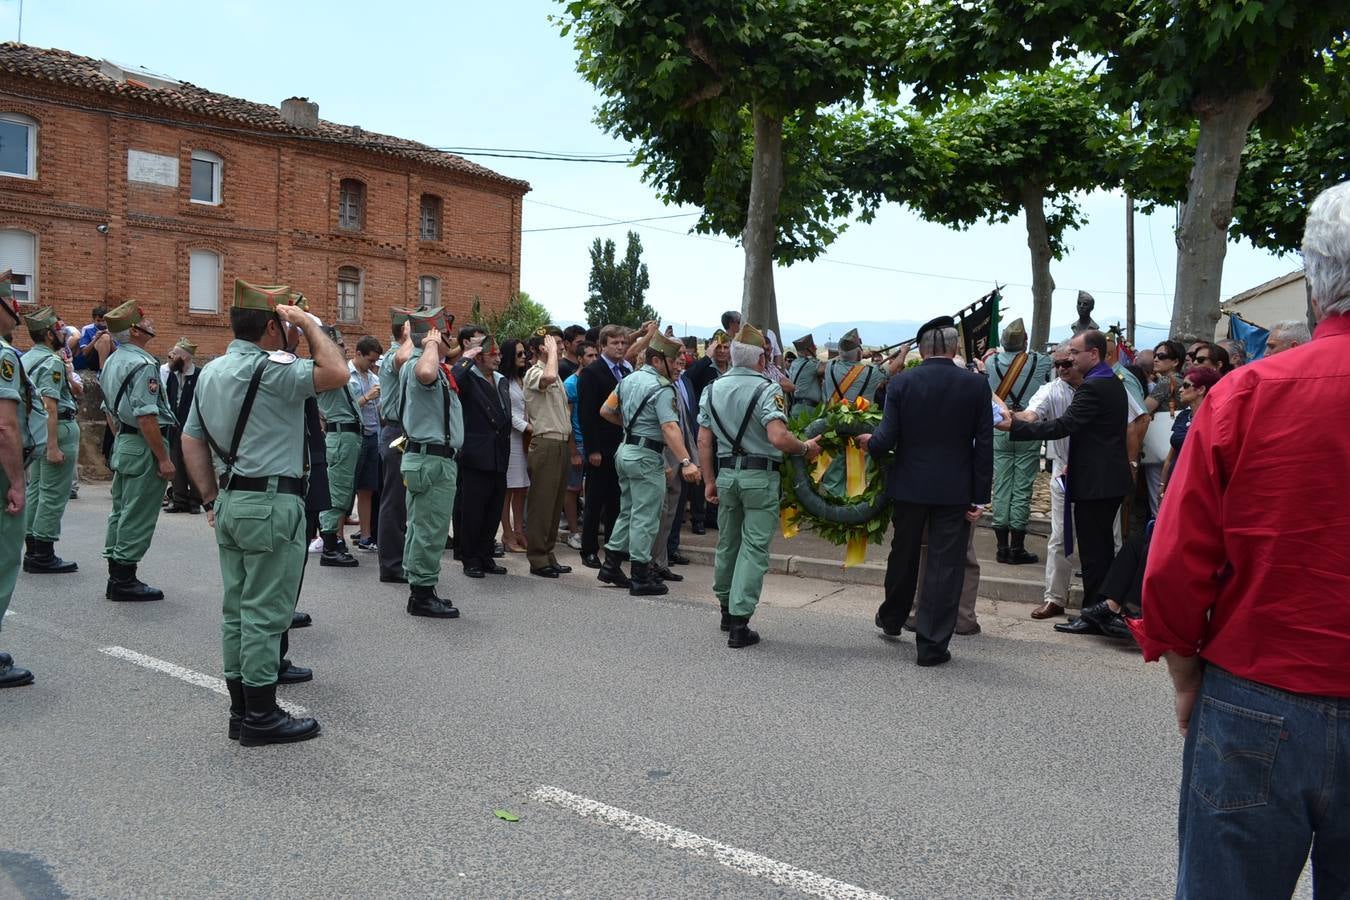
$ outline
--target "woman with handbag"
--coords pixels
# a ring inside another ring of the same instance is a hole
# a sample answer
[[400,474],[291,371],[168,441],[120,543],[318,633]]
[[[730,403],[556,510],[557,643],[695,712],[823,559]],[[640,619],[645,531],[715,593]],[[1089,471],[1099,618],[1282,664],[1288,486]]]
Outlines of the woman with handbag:
[[1154,416],[1145,438],[1142,459],[1142,470],[1148,490],[1153,515],[1157,515],[1161,494],[1162,472],[1169,451],[1172,428],[1178,412],[1184,405],[1180,397],[1181,369],[1186,347],[1178,341],[1169,340],[1158,343],[1154,349],[1153,368],[1155,383],[1145,401],[1146,410]]

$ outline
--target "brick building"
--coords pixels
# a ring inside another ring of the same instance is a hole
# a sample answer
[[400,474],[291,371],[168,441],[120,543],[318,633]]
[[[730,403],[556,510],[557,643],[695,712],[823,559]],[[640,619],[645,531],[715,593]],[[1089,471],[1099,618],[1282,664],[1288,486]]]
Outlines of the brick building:
[[217,94],[188,84],[58,50],[0,43],[0,267],[14,270],[16,295],[30,303],[55,305],[73,326],[85,324],[92,306],[135,298],[161,334],[153,349],[162,356],[181,333],[192,336],[206,356],[221,353],[229,340],[228,315],[234,278],[290,285],[310,298],[312,312],[348,332],[387,338],[390,305],[441,304],[464,323],[476,296],[486,309],[499,309],[519,290],[522,199],[529,185],[418,143],[320,120],[317,105],[295,97],[275,107]]

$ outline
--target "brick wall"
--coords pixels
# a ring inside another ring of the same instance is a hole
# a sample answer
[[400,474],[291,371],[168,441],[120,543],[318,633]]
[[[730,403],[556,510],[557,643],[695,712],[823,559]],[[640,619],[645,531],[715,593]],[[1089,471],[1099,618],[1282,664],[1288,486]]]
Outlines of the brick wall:
[[[150,122],[115,114],[106,96],[0,76],[0,113],[18,113],[38,121],[37,179],[0,177],[0,229],[20,229],[38,236],[37,303],[53,305],[72,326],[88,323],[92,306],[134,298],[142,304],[160,336],[150,349],[163,356],[180,334],[189,336],[207,357],[221,353],[229,340],[228,315],[234,279],[288,284],[308,296],[313,312],[327,322],[336,320],[338,269],[347,265],[361,270],[361,309],[356,321],[338,323],[349,336],[371,333],[387,343],[389,306],[418,304],[419,276],[438,278],[440,302],[463,324],[476,295],[487,309],[500,309],[519,288],[521,205],[524,188],[417,162],[330,144],[219,131],[168,108],[155,113],[176,123]],[[189,312],[190,258],[195,249],[217,253],[221,262],[219,313]],[[208,151],[223,160],[219,206],[190,203],[192,151]],[[177,160],[177,187],[128,179],[129,150]],[[365,184],[364,226],[356,232],[338,228],[339,184],[347,177]],[[419,239],[421,199],[425,193],[441,198],[441,239]],[[71,102],[109,110],[92,112],[70,108]],[[14,342],[29,343],[21,328]]]

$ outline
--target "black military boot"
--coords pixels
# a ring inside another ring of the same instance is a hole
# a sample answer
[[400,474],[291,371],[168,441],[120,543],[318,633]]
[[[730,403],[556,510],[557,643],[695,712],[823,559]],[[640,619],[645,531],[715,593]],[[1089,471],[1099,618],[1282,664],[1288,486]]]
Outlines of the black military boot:
[[683,576],[673,571],[667,567],[660,566],[653,562],[651,565],[651,569],[654,576],[664,582],[680,582],[684,580]]
[[1005,564],[1009,562],[1009,530],[1005,527],[995,527],[994,530],[997,543],[996,562]]
[[358,561],[344,549],[338,547],[338,537],[336,533],[329,532],[319,534],[324,544],[320,559],[320,565],[330,567],[355,567],[359,565]]
[[669,589],[655,573],[650,563],[632,562],[632,578],[629,590],[631,596],[651,596],[668,594]]
[[23,560],[23,571],[35,574],[63,574],[72,573],[78,570],[78,565],[73,562],[68,562],[55,555],[54,548],[54,542],[41,540],[34,538],[31,542],[31,548],[29,554]]
[[600,568],[597,577],[600,582],[624,588],[631,588],[632,582],[622,570],[623,555],[614,551],[606,549],[604,561]]
[[229,693],[230,705],[227,736],[232,740],[239,740],[242,721],[244,716],[245,708],[244,688],[242,679],[234,679],[226,678],[225,683]]
[[240,732],[240,746],[256,746],[268,744],[296,742],[311,739],[320,733],[320,725],[314,718],[295,718],[278,707],[276,701],[276,683],[261,687],[242,686],[245,703],[245,709]]
[[1013,565],[1031,564],[1039,562],[1039,557],[1025,549],[1024,544],[1026,535],[1025,531],[1012,530],[1011,535],[1011,543],[1008,550],[1006,562]]
[[0,688],[5,688],[29,685],[34,682],[34,677],[30,671],[13,665],[12,658],[9,653],[0,652]]
[[417,585],[411,585],[409,598],[407,604],[407,611],[409,615],[438,618],[459,618],[460,612],[452,603],[437,596],[434,585],[421,586]]
[[292,684],[313,681],[313,670],[309,668],[295,665],[291,660],[284,658],[280,661],[278,672],[278,684]]
[[728,648],[741,648],[757,644],[760,640],[758,633],[749,628],[749,617],[743,616],[729,616],[731,625],[727,644]]
[[726,606],[722,604],[720,611],[720,630],[724,632],[729,632],[732,626],[732,618]]
[[30,536],[25,535],[25,563],[28,557],[32,555],[33,549],[33,543],[34,539]]
[[154,601],[163,599],[163,592],[145,584],[136,577],[137,566],[133,564],[117,563],[110,559],[108,563],[109,578],[105,594],[106,599],[117,601]]

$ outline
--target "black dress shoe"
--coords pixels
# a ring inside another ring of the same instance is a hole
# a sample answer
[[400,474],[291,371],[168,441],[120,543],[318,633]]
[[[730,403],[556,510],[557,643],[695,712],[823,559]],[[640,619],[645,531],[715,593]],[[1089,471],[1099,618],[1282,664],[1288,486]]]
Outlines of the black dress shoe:
[[0,653],[0,688],[17,687],[32,684],[35,678],[30,671],[15,666],[9,653]]
[[359,564],[358,560],[345,551],[325,551],[322,552],[320,559],[320,565],[327,567],[357,567]]
[[185,513],[190,513],[190,506],[171,504],[163,507],[163,512],[170,514]]
[[309,613],[294,611],[290,628],[302,628],[312,626],[312,618]]
[[560,575],[571,573],[573,570],[571,566],[560,564],[555,562],[550,564]]
[[601,562],[597,553],[591,553],[589,554],[582,554],[581,559],[582,565],[588,568],[597,569],[601,568]]
[[488,574],[500,575],[507,574],[508,570],[504,567],[495,563],[488,563],[482,567],[483,571]]
[[690,558],[678,552],[668,553],[668,560],[671,565],[687,565],[691,563]]
[[283,659],[277,675],[279,684],[291,684],[311,681],[313,677],[312,669],[295,665],[289,660]]
[[386,573],[382,572],[379,576],[379,581],[385,583],[407,583],[407,578],[400,573]]
[[504,545],[501,541],[495,541],[492,556],[495,558],[505,558],[506,552]]
[[706,527],[702,524],[696,523],[691,525],[691,530],[694,535],[706,535]]
[[538,568],[530,567],[530,574],[541,577],[557,579],[561,573],[555,566],[549,565]]
[[1061,633],[1085,635],[1100,635],[1104,633],[1102,628],[1092,621],[1082,616],[1070,619],[1067,623],[1057,623],[1053,626],[1054,630]]
[[663,567],[659,567],[653,564],[652,567],[652,573],[662,581],[679,582],[684,580],[683,576],[670,570],[669,568]]
[[467,577],[479,579],[485,578],[485,572],[480,566],[474,565],[466,565],[464,568],[464,575]]
[[880,628],[887,637],[897,637],[901,635],[902,631],[899,629],[889,629],[883,622],[879,612],[875,615],[874,622],[876,627]]
[[923,667],[932,667],[941,665],[950,661],[952,658],[950,651],[945,651],[936,655],[923,656],[916,659],[916,665]]
[[450,601],[437,597],[434,586],[412,586],[407,605],[408,614],[416,616],[436,618],[458,618],[461,613]]
[[978,622],[966,629],[958,628],[954,631],[957,635],[966,636],[971,636],[980,634],[982,629]]
[[1110,610],[1105,601],[1099,602],[1083,608],[1079,616],[1066,623],[1059,623],[1054,626],[1055,630],[1062,633],[1075,634],[1105,634],[1111,617],[1119,615]]

